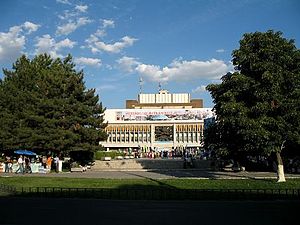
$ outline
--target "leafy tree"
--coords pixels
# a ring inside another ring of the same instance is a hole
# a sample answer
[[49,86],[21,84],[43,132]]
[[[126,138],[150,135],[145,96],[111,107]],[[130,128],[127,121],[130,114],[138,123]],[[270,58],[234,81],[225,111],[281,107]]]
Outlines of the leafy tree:
[[221,84],[211,84],[207,88],[211,93],[214,100],[217,117],[217,124],[223,149],[225,148],[227,154],[232,154],[237,156],[253,154],[254,155],[262,154],[269,155],[273,153],[276,155],[278,168],[278,181],[285,181],[281,154],[285,148],[287,142],[300,143],[300,77],[300,51],[296,47],[293,40],[288,40],[282,37],[282,32],[267,31],[244,34],[243,38],[240,42],[240,48],[232,52],[234,67],[235,65],[236,72],[223,75]]
[[71,151],[93,151],[99,148],[99,141],[106,139],[106,135],[104,131],[106,124],[103,123],[103,116],[104,110],[94,89],[87,90],[84,84],[82,71],[78,72],[76,71],[70,55],[63,59],[53,59],[47,54],[37,56],[31,60],[24,56],[18,59],[13,65],[12,70],[3,70],[5,77],[0,84],[0,111],[1,116],[0,133],[0,139],[3,149],[12,149],[23,148],[35,150],[47,150],[68,152]]

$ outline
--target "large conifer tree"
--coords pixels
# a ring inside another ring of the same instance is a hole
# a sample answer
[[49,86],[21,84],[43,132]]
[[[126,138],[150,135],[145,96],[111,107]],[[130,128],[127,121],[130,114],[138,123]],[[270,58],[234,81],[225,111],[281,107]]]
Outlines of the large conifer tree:
[[82,71],[77,72],[72,61],[72,57],[68,56],[64,59],[53,59],[47,54],[37,56],[31,60],[24,56],[18,59],[13,65],[12,70],[4,70],[5,77],[0,84],[0,112],[1,116],[0,131],[0,142],[4,150],[11,149],[24,148],[34,150],[47,150],[68,152],[69,151],[93,151],[99,148],[99,141],[104,140],[106,137],[104,130],[103,116],[104,110],[94,89],[87,90],[84,83]]

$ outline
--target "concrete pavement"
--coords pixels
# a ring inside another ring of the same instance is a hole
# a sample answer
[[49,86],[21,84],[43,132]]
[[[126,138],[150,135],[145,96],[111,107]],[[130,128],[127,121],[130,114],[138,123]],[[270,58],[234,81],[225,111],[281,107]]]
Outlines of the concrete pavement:
[[[179,179],[183,178],[194,179],[277,179],[276,173],[272,172],[250,172],[244,171],[240,172],[216,171],[209,171],[189,169],[182,169],[180,170],[127,170],[115,171],[111,170],[107,171],[94,171],[88,170],[85,172],[68,172],[56,173],[54,172],[46,174],[27,174],[1,173],[0,174],[1,177],[21,176],[44,177],[59,177],[82,178],[94,178],[117,179],[168,179],[177,178]],[[300,178],[300,174],[285,174],[287,179],[291,179]]]

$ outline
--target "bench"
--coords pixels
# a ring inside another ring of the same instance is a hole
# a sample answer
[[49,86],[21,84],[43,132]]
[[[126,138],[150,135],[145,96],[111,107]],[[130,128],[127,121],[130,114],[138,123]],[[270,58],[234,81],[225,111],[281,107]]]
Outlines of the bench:
[[101,160],[104,161],[111,161],[111,157],[101,157]]
[[79,168],[78,167],[74,168],[71,168],[71,172],[83,172],[83,168]]

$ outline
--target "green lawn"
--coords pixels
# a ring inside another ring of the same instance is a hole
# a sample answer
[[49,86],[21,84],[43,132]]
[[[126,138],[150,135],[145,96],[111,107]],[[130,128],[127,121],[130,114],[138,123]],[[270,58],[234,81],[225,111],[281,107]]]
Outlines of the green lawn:
[[154,188],[164,189],[168,188],[177,189],[300,189],[300,179],[289,179],[284,183],[276,183],[276,180],[272,179],[268,180],[234,179],[226,180],[216,180],[210,179],[206,180],[188,179],[165,179],[161,180],[147,179],[105,179],[83,178],[67,178],[45,177],[0,177],[0,184],[4,184],[14,186],[19,190],[23,187],[53,187],[76,188],[139,188],[143,189]]

